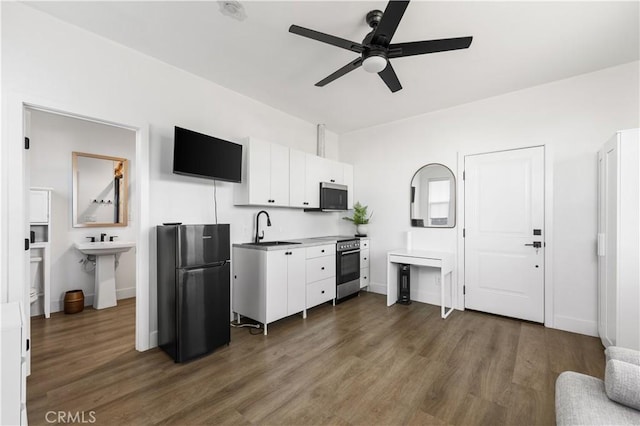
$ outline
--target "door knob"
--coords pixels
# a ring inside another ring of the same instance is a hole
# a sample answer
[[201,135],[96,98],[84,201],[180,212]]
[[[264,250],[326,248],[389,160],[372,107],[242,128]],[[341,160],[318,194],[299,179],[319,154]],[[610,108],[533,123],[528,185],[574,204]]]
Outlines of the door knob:
[[539,241],[534,241],[533,243],[529,244],[523,244],[526,246],[531,246],[537,249],[542,247],[542,243]]

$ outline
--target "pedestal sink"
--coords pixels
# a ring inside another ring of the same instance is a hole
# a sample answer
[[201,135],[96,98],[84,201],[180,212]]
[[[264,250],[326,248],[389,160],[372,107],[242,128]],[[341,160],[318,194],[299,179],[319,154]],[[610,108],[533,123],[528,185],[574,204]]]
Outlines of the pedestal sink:
[[95,289],[93,307],[96,309],[102,309],[117,306],[115,278],[115,264],[116,256],[131,249],[136,244],[133,242],[87,242],[85,243],[76,243],[75,247],[84,254],[96,256],[95,281]]

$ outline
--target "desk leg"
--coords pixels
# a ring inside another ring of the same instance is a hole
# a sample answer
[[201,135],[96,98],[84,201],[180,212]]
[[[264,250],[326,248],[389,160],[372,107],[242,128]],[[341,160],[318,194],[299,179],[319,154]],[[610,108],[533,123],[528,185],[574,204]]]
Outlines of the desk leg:
[[397,302],[398,288],[398,275],[397,264],[391,262],[388,255],[387,270],[387,306],[391,306]]
[[446,319],[450,315],[453,310],[453,306],[450,307],[448,311],[446,310],[445,303],[445,279],[446,275],[449,275],[449,285],[451,304],[453,305],[452,288],[453,285],[452,278],[453,277],[452,272],[445,274],[442,268],[441,271],[441,318]]

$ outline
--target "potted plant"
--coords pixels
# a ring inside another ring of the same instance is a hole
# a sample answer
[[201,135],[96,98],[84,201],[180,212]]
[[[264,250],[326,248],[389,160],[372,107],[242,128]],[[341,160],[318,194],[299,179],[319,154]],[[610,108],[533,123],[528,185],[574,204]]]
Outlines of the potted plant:
[[368,231],[368,224],[372,216],[367,213],[368,206],[364,206],[360,203],[356,202],[353,209],[353,217],[345,217],[342,219],[348,220],[352,222],[356,225],[357,236],[366,236]]

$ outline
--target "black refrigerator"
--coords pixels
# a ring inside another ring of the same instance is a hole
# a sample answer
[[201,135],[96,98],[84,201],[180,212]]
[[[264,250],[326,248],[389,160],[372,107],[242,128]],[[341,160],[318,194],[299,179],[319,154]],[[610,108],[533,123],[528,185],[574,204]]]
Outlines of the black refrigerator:
[[158,345],[177,362],[185,362],[209,353],[217,348],[230,342],[230,244],[228,223],[219,225],[169,225],[157,227],[157,271]]

